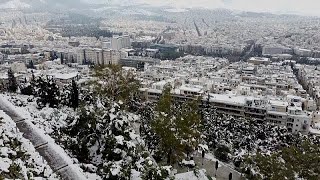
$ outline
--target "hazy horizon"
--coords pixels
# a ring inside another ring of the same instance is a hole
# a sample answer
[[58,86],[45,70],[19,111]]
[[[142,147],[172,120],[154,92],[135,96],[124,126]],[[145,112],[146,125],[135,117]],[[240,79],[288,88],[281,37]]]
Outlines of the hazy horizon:
[[138,5],[147,5],[155,7],[159,7],[163,6],[181,9],[190,8],[197,8],[216,9],[220,8],[239,11],[244,11],[265,13],[286,14],[292,14],[308,16],[320,16],[320,11],[317,10],[320,6],[320,1],[312,0],[305,0],[302,2],[299,0],[267,0],[269,1],[261,0],[0,0],[0,9],[7,7],[17,7],[18,9],[34,7],[42,8],[47,7],[51,7],[80,8],[86,8],[88,4],[100,4],[106,7],[109,6],[119,5],[123,6]]
[[[175,1],[169,0],[125,0],[126,4],[146,4],[156,6],[170,6],[174,8],[206,8],[210,9],[223,8],[234,10],[246,11],[259,12],[282,13],[289,13],[301,15],[307,15],[320,16],[320,11],[317,10],[320,6],[320,1],[312,0],[304,0],[303,2],[299,0],[267,0],[269,1],[261,0],[173,0]],[[121,3],[121,1],[109,0],[81,0],[82,2],[93,3],[108,3],[112,2]]]

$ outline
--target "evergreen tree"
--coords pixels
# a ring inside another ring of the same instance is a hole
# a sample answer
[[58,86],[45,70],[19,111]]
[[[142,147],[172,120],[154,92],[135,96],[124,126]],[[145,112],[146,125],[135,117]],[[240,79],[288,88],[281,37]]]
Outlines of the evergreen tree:
[[75,63],[74,56],[72,56],[71,59],[71,63]]
[[243,170],[249,179],[268,179],[272,180],[285,179],[320,179],[320,169],[319,165],[320,159],[320,148],[319,144],[315,144],[308,140],[300,144],[295,144],[291,146],[282,148],[283,149],[279,152],[269,155],[258,153],[257,155],[247,158]]
[[76,80],[72,80],[72,87],[70,97],[70,107],[74,108],[74,109],[78,108],[79,104],[79,90],[76,82],[74,81]]
[[182,151],[183,151],[182,147],[179,142],[179,140],[177,136],[177,131],[175,123],[176,122],[172,120],[175,118],[173,114],[173,106],[172,97],[170,93],[171,89],[171,87],[167,86],[163,91],[162,95],[159,100],[156,109],[156,116],[154,120],[151,125],[152,129],[154,132],[159,138],[159,150],[158,155],[161,156],[165,155],[167,159],[167,163],[170,164],[174,163],[176,159],[177,161],[178,156],[182,155]]
[[47,92],[47,97],[49,105],[49,107],[57,107],[59,105],[59,101],[60,93],[59,88],[55,81],[54,82],[53,78],[49,78],[47,84],[48,85]]
[[199,101],[197,100],[191,100],[193,101],[188,101],[182,104],[182,108],[179,115],[178,114],[177,123],[178,134],[181,139],[182,139],[182,143],[184,150],[184,151],[189,157],[189,154],[193,152],[198,145],[199,143],[201,133],[200,130],[202,129],[201,124],[201,119],[199,107]]
[[28,96],[33,95],[35,94],[34,92],[34,88],[33,84],[29,83],[27,80],[27,79],[26,77],[24,83],[21,84],[20,87],[21,94],[26,95],[30,95]]
[[138,94],[139,83],[135,78],[134,74],[130,71],[124,71],[121,66],[111,65],[107,66],[103,66],[95,67],[95,71],[94,76],[95,76],[97,80],[91,83],[95,84],[93,89],[94,93],[100,94],[100,96],[104,96],[110,99],[111,100],[118,101],[122,101],[124,105],[128,105],[129,103]]
[[16,92],[18,88],[18,86],[16,78],[14,75],[14,73],[11,68],[10,70],[9,68],[8,73],[8,88],[9,92]]
[[51,61],[52,61],[58,58],[58,57],[55,51],[51,51],[50,56]]
[[27,68],[31,69],[35,69],[35,67],[33,61],[32,60],[28,62],[30,63],[27,65]]
[[157,103],[155,115],[154,119],[151,123],[151,128],[154,133],[158,138],[157,138],[159,142],[157,155],[167,157],[167,163],[172,164],[182,159],[185,154],[189,155],[197,147],[200,140],[201,121],[201,117],[199,112],[198,101],[191,101],[183,103],[174,103],[170,92],[172,87],[168,86],[164,88],[162,95]]
[[60,58],[61,64],[64,64],[64,57],[62,52],[60,53],[61,57]]
[[48,79],[44,79],[40,77],[39,77],[36,83],[37,88],[36,93],[39,98],[37,101],[39,108],[42,108],[48,104],[50,105],[48,106],[53,108],[56,107],[60,104],[60,93],[59,88],[53,79],[54,78],[48,77],[46,78]]

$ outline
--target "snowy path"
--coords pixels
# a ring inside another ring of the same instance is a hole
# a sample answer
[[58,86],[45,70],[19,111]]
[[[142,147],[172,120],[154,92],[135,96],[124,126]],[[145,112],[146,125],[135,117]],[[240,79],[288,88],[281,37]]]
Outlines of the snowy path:
[[0,96],[0,110],[4,111],[16,124],[19,130],[23,133],[23,137],[30,140],[36,149],[39,153],[48,163],[52,169],[62,177],[62,179],[71,180],[82,180],[86,179],[79,167],[73,164],[72,160],[65,152],[61,147],[56,144],[52,138],[46,135],[36,127],[28,120],[23,118],[23,116],[19,114],[16,107],[14,106],[2,96]]

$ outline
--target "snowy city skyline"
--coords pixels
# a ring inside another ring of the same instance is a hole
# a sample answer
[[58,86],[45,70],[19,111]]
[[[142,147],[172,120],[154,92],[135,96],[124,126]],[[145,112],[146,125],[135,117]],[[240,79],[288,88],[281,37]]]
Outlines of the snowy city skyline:
[[320,179],[320,23],[319,2],[308,0],[301,2],[296,0],[78,0],[0,0],[0,179],[101,180],[223,180],[289,179],[293,180]]

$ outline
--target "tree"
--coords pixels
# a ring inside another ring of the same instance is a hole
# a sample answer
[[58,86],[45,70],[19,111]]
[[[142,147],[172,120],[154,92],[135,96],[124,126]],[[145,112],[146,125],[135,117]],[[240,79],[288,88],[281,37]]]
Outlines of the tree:
[[197,146],[198,146],[201,134],[201,128],[202,130],[201,123],[201,119],[199,107],[199,100],[192,100],[191,101],[187,101],[187,102],[182,104],[182,108],[179,115],[178,114],[177,123],[177,127],[179,135],[179,137],[183,140],[182,142],[183,147],[184,145],[184,149],[188,156],[189,156],[189,154],[193,152]]
[[283,179],[320,179],[320,169],[319,165],[320,159],[320,148],[319,144],[315,144],[308,139],[300,144],[290,145],[292,146],[282,148],[281,151],[274,153],[270,154],[266,154],[258,153],[257,155],[250,157],[250,156],[246,158],[245,164],[242,169],[249,179],[268,179],[272,180]]
[[140,86],[139,82],[136,80],[134,75],[132,71],[124,71],[121,67],[121,66],[114,65],[110,65],[108,66],[96,66],[94,76],[97,80],[93,81],[92,84],[94,84],[94,89],[92,89],[93,92],[100,95],[108,98],[111,100],[118,101],[122,101],[124,105],[126,105],[135,98],[138,94],[138,90]]
[[228,146],[224,145],[219,145],[215,151],[214,153],[217,158],[218,159],[225,162],[229,162],[230,160],[229,153],[231,153],[231,152]]
[[16,78],[14,75],[14,73],[11,68],[8,70],[8,88],[9,92],[16,92],[18,88],[18,86]]
[[60,60],[61,64],[64,64],[64,56],[62,52],[60,54]]
[[37,101],[38,106],[41,108],[42,108],[48,104],[49,104],[49,107],[53,108],[58,106],[60,103],[60,92],[59,88],[52,77],[47,77],[46,79],[39,77],[37,80],[36,85],[37,89],[36,90],[36,96],[38,96],[39,97]]
[[183,103],[176,103],[174,102],[170,92],[172,87],[166,86],[163,91],[161,96],[157,104],[154,119],[151,123],[151,128],[154,133],[158,137],[159,143],[158,152],[160,157],[166,155],[168,164],[172,164],[182,159],[185,153],[188,155],[197,147],[200,140],[201,119],[200,114],[198,110],[198,101],[191,101]]
[[26,95],[30,95],[28,96],[32,95],[36,94],[35,93],[33,84],[29,83],[26,78],[25,79],[24,83],[21,84],[19,88],[20,88],[20,90],[21,94]]
[[79,90],[76,82],[74,81],[76,80],[72,80],[72,87],[70,97],[70,107],[72,107],[74,109],[78,108],[79,104]]
[[28,62],[30,63],[27,65],[27,68],[31,69],[35,69],[35,67],[33,61],[32,60]]
[[52,61],[58,58],[55,51],[51,51],[50,54],[50,60]]
[[172,108],[173,109],[172,97],[170,93],[171,89],[172,88],[168,86],[163,90],[162,95],[159,100],[156,107],[156,116],[154,120],[151,125],[151,127],[153,131],[159,138],[159,153],[161,157],[163,153],[164,154],[165,154],[167,158],[167,163],[169,164],[174,163],[177,158],[182,155],[183,149],[180,145],[178,137],[176,135],[176,130],[175,125]]
[[95,171],[104,179],[130,179],[131,169],[134,169],[133,165],[140,159],[135,145],[132,138],[133,130],[128,120],[130,116],[122,110],[117,104],[110,101],[102,101],[98,100],[92,104],[88,104],[80,108],[79,111],[78,116],[74,117],[70,117],[67,127],[64,127],[61,131],[68,135],[63,139],[67,139],[63,143],[77,158],[82,163],[94,165],[99,170]]

